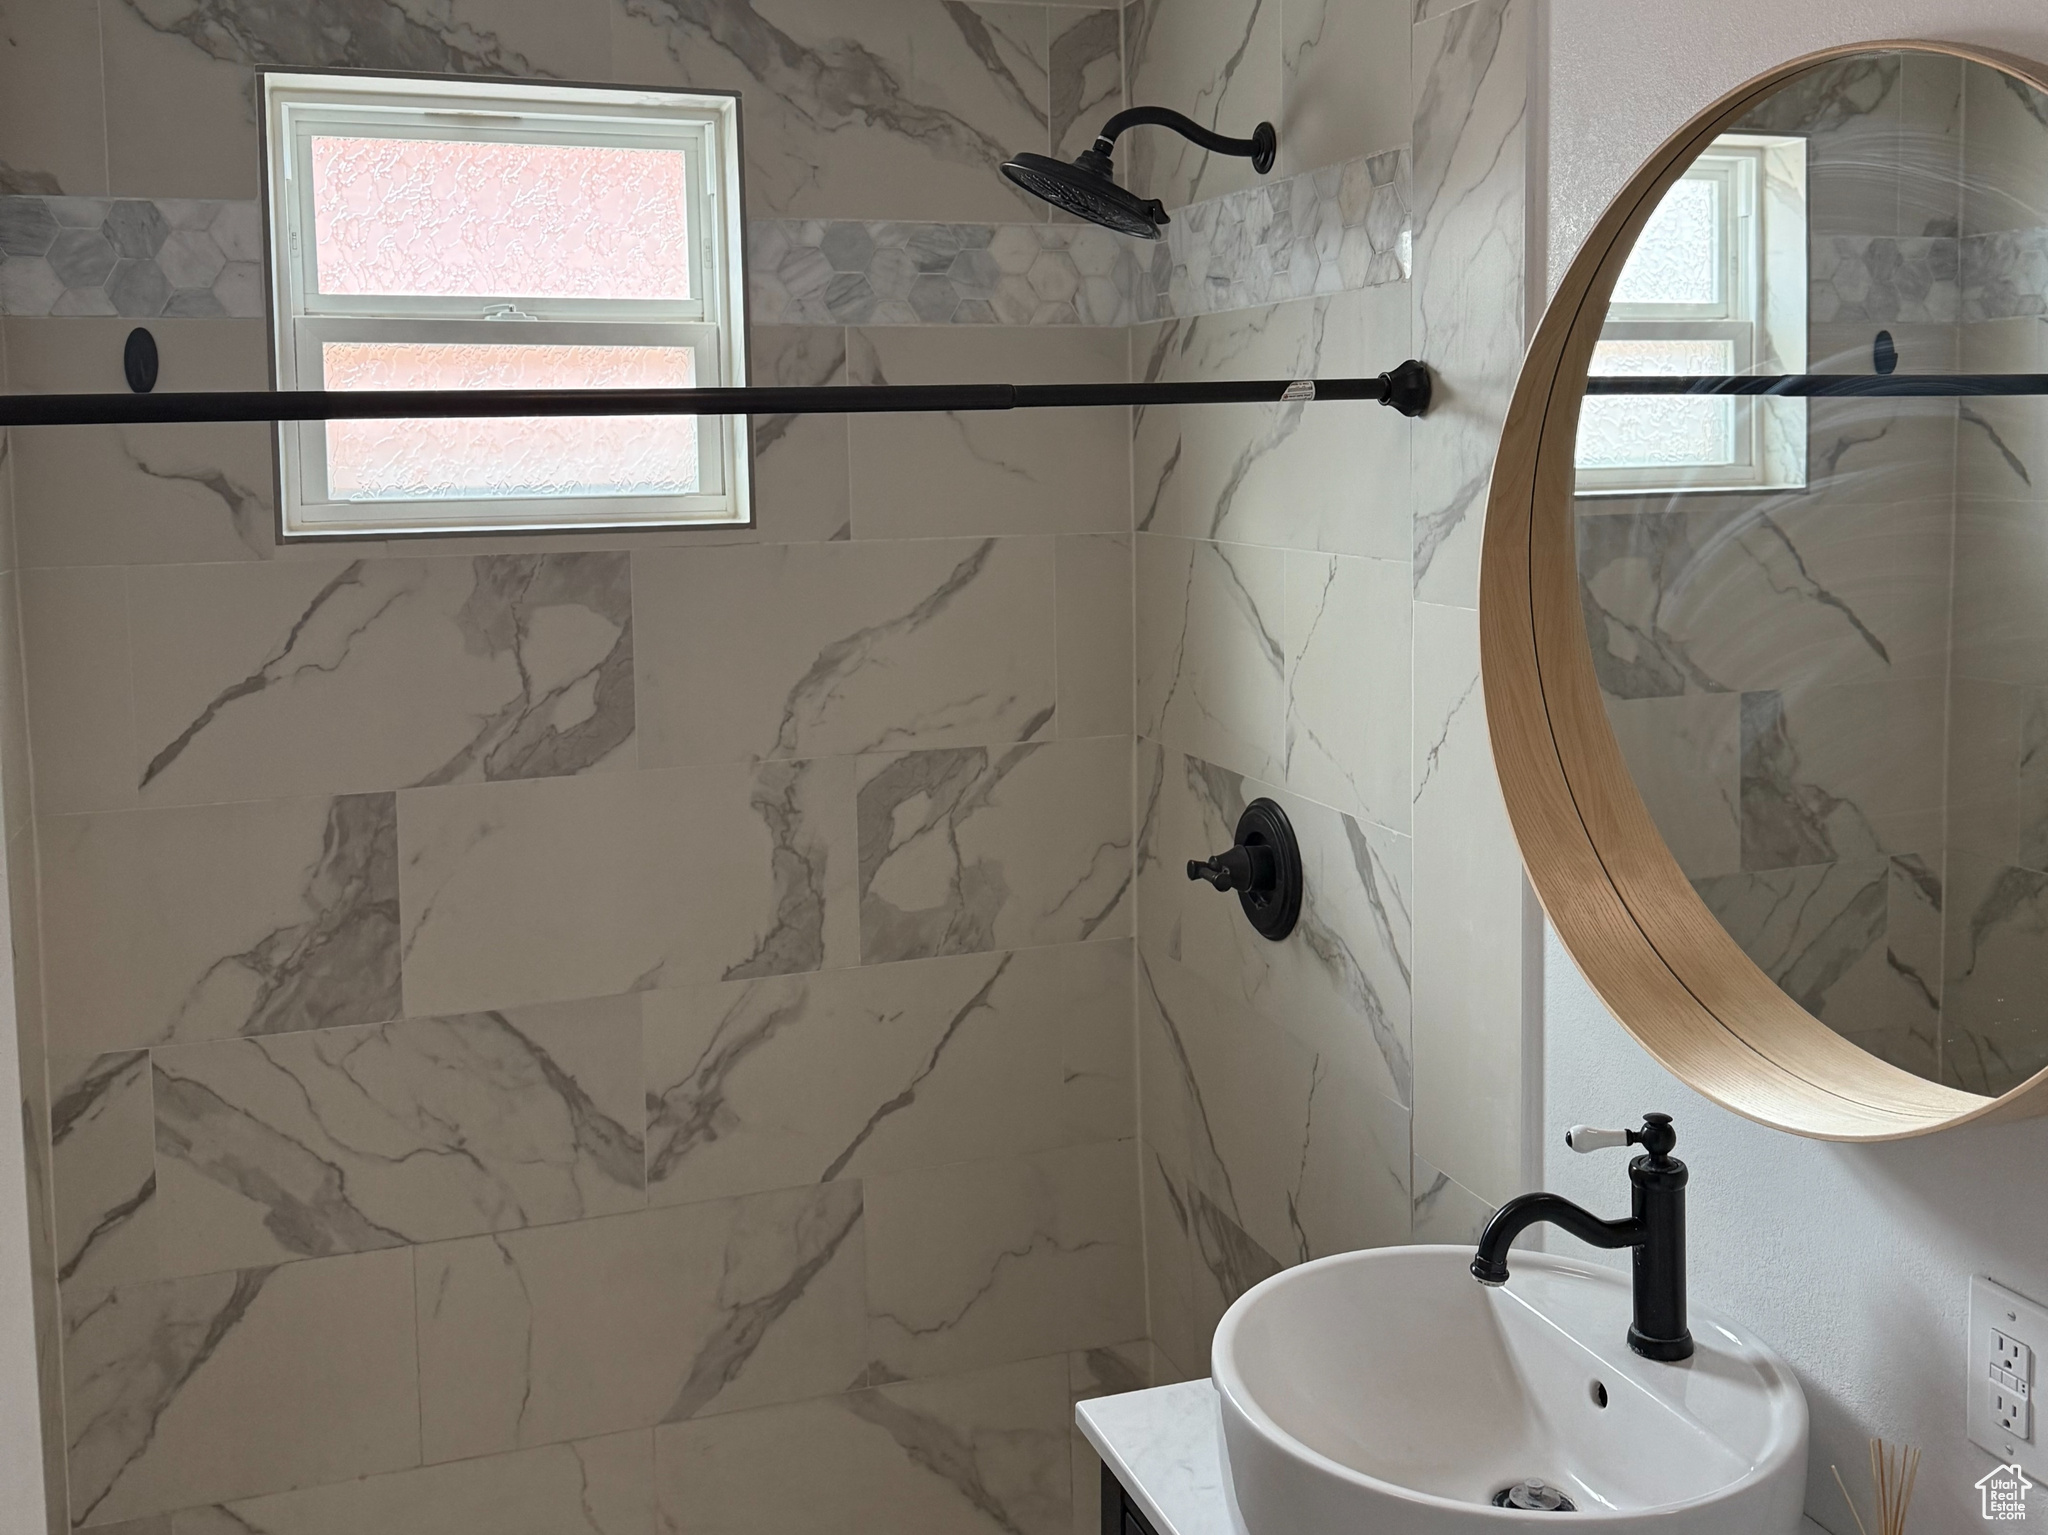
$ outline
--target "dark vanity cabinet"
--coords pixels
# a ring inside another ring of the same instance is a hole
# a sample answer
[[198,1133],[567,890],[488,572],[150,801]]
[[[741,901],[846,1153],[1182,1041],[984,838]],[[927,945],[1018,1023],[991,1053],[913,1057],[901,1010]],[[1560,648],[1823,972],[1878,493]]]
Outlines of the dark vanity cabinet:
[[1106,1464],[1101,1472],[1101,1535],[1159,1535],[1156,1530]]

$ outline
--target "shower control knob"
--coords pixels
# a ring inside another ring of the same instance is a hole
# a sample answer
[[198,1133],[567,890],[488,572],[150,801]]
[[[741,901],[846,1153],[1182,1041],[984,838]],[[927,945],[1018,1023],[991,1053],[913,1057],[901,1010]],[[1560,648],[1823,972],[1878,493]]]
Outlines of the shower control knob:
[[1189,880],[1206,880],[1219,891],[1271,891],[1277,883],[1277,861],[1270,847],[1239,845],[1204,861],[1189,861],[1187,868]]
[[1236,825],[1236,846],[1206,859],[1189,861],[1185,867],[1190,881],[1206,881],[1220,892],[1236,892],[1248,920],[1261,935],[1274,941],[1287,937],[1299,918],[1303,886],[1299,849],[1289,821],[1281,807],[1269,798],[1251,801]]

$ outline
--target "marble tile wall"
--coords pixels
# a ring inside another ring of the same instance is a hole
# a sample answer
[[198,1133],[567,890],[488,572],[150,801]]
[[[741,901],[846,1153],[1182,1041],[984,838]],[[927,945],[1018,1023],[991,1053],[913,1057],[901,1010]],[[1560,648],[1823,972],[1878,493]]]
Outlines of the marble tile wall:
[[[748,226],[750,317],[760,325],[1078,325],[1114,327],[1374,285],[1408,273],[1411,256],[1407,155],[1397,148],[1222,194],[1180,209],[1160,242],[1149,246],[1086,224],[927,222],[838,219],[757,219]],[[265,316],[259,205],[255,202],[0,195],[0,314],[259,319]],[[1877,272],[1884,253],[1851,252],[1845,240],[1843,262],[1855,255]],[[1866,289],[1899,278],[1864,277]]]
[[[486,1530],[560,1509],[605,1532],[824,1529],[847,1508],[934,1535],[1089,1528],[1095,1463],[1067,1427],[1077,1398],[1201,1372],[1213,1322],[1241,1289],[1284,1262],[1379,1241],[1462,1240],[1519,1186],[1522,883],[1484,745],[1470,579],[1490,441],[1520,347],[1526,0],[1476,0],[1420,19],[1388,0],[1134,0],[1126,6],[866,0],[458,0],[453,14],[299,30],[246,6],[190,27],[120,0],[90,29],[66,0],[37,23],[43,65],[105,108],[65,115],[40,79],[0,180],[10,389],[114,389],[128,312],[154,314],[168,389],[261,386],[266,346],[228,247],[254,191],[250,67],[277,61],[729,86],[746,94],[759,379],[803,383],[1352,373],[1439,352],[1444,404],[1424,430],[1373,406],[758,420],[755,530],[277,550],[266,433],[242,427],[21,432],[10,446],[27,731],[0,732],[20,771],[16,925],[51,1038],[50,1364],[63,1375],[59,1527]],[[1124,168],[1177,210],[1170,240],[1146,251],[1047,216],[992,173],[1017,148],[1074,153],[1125,91],[1170,101],[1235,132],[1272,117],[1285,147],[1273,182],[1137,133]],[[1309,857],[1311,901],[1296,939],[1274,947],[1175,872],[1263,792],[1287,804]],[[154,279],[78,269],[73,251],[147,216],[166,212]],[[207,305],[161,254],[184,231],[221,253]]]
[[[1075,1398],[1167,1378],[1146,1337],[1133,1029],[1129,431],[1120,414],[1058,412],[1018,418],[781,418],[756,422],[758,528],[732,533],[275,548],[268,434],[239,427],[19,433],[7,444],[4,600],[0,719],[22,1015],[28,1072],[32,1139],[53,1192],[35,1240],[45,1293],[55,1528],[490,1531],[588,1526],[615,1535],[876,1524],[947,1535],[1088,1528],[1095,1462],[1068,1427]],[[188,28],[124,4],[100,37],[47,17],[37,67],[126,103],[81,147],[36,125],[7,141],[0,335],[11,390],[115,389],[127,316],[151,315],[169,389],[263,386],[265,343],[254,286],[252,64],[294,62],[733,86],[745,93],[756,247],[795,230],[878,294],[874,307],[770,312],[756,333],[757,377],[795,382],[1125,378],[1130,302],[1102,306],[1099,278],[1135,279],[1134,257],[1008,192],[993,165],[1016,148],[1061,149],[1121,101],[1120,13],[1109,7],[892,0],[588,0],[545,6],[458,2],[459,15],[301,26],[258,6]],[[930,229],[995,262],[1018,231],[1059,257],[1027,315],[993,275],[990,312],[910,331],[878,281]],[[17,582],[13,506],[33,530]],[[881,234],[857,264],[846,233]]]
[[[1128,452],[1120,420],[762,422],[763,526],[741,542],[515,540],[306,555],[269,549],[260,435],[20,434],[10,471],[31,536],[28,701],[40,806],[42,1002],[56,1036],[53,1267],[62,1274],[71,1518],[93,1526],[167,1514],[194,1529],[254,1514],[311,1529],[417,1497],[480,1529],[499,1495],[479,1456],[547,1498],[598,1466],[629,1529],[708,1457],[763,1453],[815,1414],[840,1415],[875,1497],[926,1499],[937,1531],[1065,1521],[1072,1493],[1069,1356],[1146,1338],[1132,1059]],[[1121,376],[1122,334],[1078,328],[999,332],[764,331],[765,352],[798,374]],[[66,388],[115,367],[120,319],[14,318],[4,328],[15,388]],[[167,354],[231,379],[261,364],[256,322],[192,321],[166,332]],[[734,1434],[655,1430],[740,1413]]]
[[[2042,832],[2040,686],[2048,680],[2036,616],[2042,568],[2037,536],[2043,504],[2043,402],[2038,399],[1972,399],[1959,408],[1956,543],[1951,709],[1947,745],[1951,831],[1942,928],[1940,1067],[1945,1080],[1972,1091],[2001,1093],[2048,1065],[2048,1039],[2019,1000],[2039,984],[2045,950],[2041,905],[2048,851]],[[2047,103],[2036,93],[1972,69],[1964,85],[1969,130],[1963,236],[1961,365],[1972,372],[2041,371],[2048,289],[2039,152]]]
[[[1368,282],[1325,291],[1329,244],[1316,235],[1318,265],[1265,257],[1262,220],[1301,246],[1309,227],[1222,161],[1134,144],[1132,161],[1169,205],[1229,188],[1185,220],[1202,245],[1175,260],[1173,315],[1134,330],[1133,376],[1180,378],[1379,370],[1388,356],[1424,355],[1438,371],[1441,404],[1421,423],[1351,406],[1141,409],[1134,420],[1139,1017],[1144,1212],[1153,1345],[1181,1368],[1198,1368],[1219,1315],[1244,1288],[1291,1262],[1364,1244],[1467,1237],[1521,1184],[1522,874],[1492,774],[1479,697],[1473,592],[1440,583],[1475,529],[1494,438],[1520,350],[1526,11],[1484,0],[1415,23],[1408,7],[1208,0],[1126,6],[1135,93],[1195,100],[1229,132],[1268,117],[1357,155],[1332,176],[1341,201],[1382,200],[1367,230],[1397,230],[1396,197],[1413,232],[1358,242]],[[1285,805],[1303,845],[1308,893],[1297,935],[1276,946],[1252,933],[1232,904],[1183,878],[1185,858],[1226,846],[1244,803],[1264,794]],[[1458,473],[1473,480],[1450,515],[1431,513],[1424,491]],[[1341,69],[1354,84],[1338,98],[1307,85]],[[1504,1128],[1474,1134],[1473,1102]]]
[[[1999,422],[1969,403],[1929,401],[1812,402],[1807,421],[1808,484],[1768,495],[1687,494],[1582,500],[1578,528],[1583,604],[1610,719],[1654,817],[1706,904],[1781,987],[1841,1033],[1896,1064],[1930,1076],[1942,1075],[1948,874],[1955,821],[1951,676],[1959,642],[1949,611],[1965,566],[1955,498],[1973,457],[1998,461]],[[1904,372],[1941,372],[1968,365],[1963,166],[1968,93],[1960,64],[1911,56],[1856,59],[1816,72],[1753,113],[1745,129],[1802,136],[1808,144],[1809,357],[1819,370],[1869,373],[1876,330],[1892,331]]]
[[[68,1126],[58,1125],[49,1090],[48,1053],[41,1001],[41,954],[36,842],[28,745],[25,665],[21,641],[14,485],[16,435],[0,430],[0,589],[0,836],[6,862],[6,983],[0,991],[8,1005],[20,1101],[27,1230],[17,1232],[7,1249],[28,1271],[9,1280],[20,1292],[24,1276],[32,1307],[33,1349],[39,1400],[47,1409],[39,1428],[42,1512],[51,1535],[68,1529],[64,1484],[64,1439],[52,1409],[62,1397],[58,1237],[52,1193],[52,1141]],[[0,387],[9,387],[7,339],[0,331]]]

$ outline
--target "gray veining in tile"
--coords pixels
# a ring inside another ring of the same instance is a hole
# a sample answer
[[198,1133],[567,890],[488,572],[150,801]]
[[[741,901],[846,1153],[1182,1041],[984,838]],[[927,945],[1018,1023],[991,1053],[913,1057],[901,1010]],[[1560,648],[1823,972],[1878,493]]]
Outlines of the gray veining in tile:
[[84,1052],[166,1042],[382,1022],[399,1016],[397,817],[392,795],[353,796],[51,818],[42,823],[48,859],[44,892],[49,998],[66,1050]]
[[620,999],[176,1047],[155,1052],[156,1148],[163,1183],[161,1243],[166,1273],[200,1272],[564,1221],[636,1208],[645,1200],[637,1000]]

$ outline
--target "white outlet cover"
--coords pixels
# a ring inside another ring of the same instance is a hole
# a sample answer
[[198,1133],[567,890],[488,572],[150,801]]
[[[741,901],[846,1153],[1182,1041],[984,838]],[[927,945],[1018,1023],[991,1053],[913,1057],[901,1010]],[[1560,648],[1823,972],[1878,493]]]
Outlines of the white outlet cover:
[[1968,1438],[2004,1464],[2016,1463],[2035,1480],[2048,1481],[2048,1430],[2039,1412],[2031,1412],[2033,1436],[2023,1442],[2001,1432],[1993,1411],[1995,1334],[2003,1334],[2031,1350],[2027,1396],[2038,1399],[2040,1362],[2048,1348],[2048,1309],[1982,1276],[1971,1280],[1968,1344],[1968,1376],[1965,1387]]

